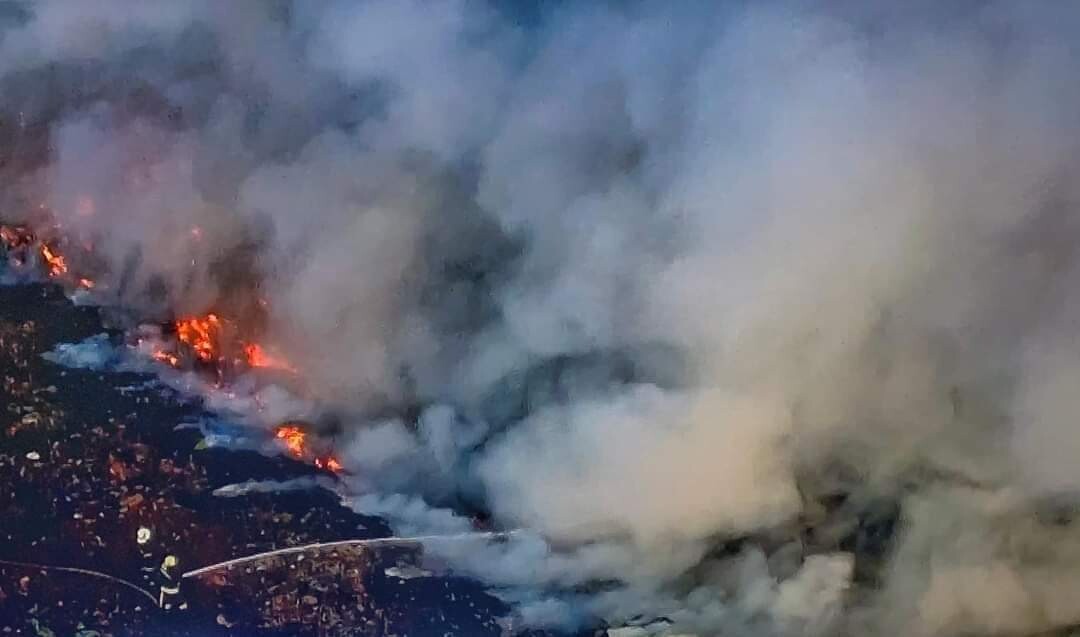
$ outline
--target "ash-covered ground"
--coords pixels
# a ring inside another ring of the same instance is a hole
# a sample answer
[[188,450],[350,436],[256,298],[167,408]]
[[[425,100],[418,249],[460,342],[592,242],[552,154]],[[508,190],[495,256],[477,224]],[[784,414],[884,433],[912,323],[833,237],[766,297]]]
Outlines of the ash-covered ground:
[[[55,285],[0,286],[0,426],[0,633],[9,635],[390,635],[500,635],[511,629],[510,609],[470,579],[415,573],[415,547],[333,548],[286,554],[183,580],[176,607],[168,612],[156,606],[161,586],[172,586],[159,568],[168,554],[177,557],[179,572],[280,548],[330,541],[391,536],[385,522],[353,513],[331,491],[316,487],[278,491],[245,490],[225,498],[217,489],[249,481],[279,481],[315,477],[316,469],[285,457],[270,458],[253,452],[201,447],[199,429],[179,426],[203,417],[201,406],[140,374],[99,372],[61,367],[41,358],[58,344],[76,342],[104,331],[97,309],[73,305]],[[140,543],[139,528],[151,533]]]

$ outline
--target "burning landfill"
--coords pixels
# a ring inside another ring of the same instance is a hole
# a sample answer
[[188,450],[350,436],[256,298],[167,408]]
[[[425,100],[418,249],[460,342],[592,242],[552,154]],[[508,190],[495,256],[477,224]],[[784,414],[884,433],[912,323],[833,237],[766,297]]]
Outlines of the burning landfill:
[[[422,538],[424,563],[394,573],[444,571],[481,585],[512,608],[513,630],[606,631],[611,635],[1065,635],[1080,623],[1080,583],[1076,406],[1080,187],[1078,4],[984,0],[958,3],[544,2],[381,0],[89,3],[0,1],[0,275],[4,284],[45,283],[100,314],[105,332],[58,344],[48,360],[114,374],[148,374],[207,409],[198,427],[204,442],[310,472],[213,492],[273,491],[314,484],[399,536]],[[371,554],[321,547],[343,561],[338,579],[366,572]],[[7,343],[36,343],[33,329],[12,322]],[[266,608],[306,608],[300,593]]]
[[[238,376],[269,372],[299,376],[299,372],[280,355],[256,342],[242,340],[237,322],[210,312],[203,315],[179,317],[162,325],[140,325],[132,330],[131,347],[172,368],[196,370],[212,378],[215,386],[220,387]],[[66,258],[57,245],[38,239],[29,227],[0,225],[0,256],[4,257],[10,271],[31,276],[38,271],[53,281],[62,282],[74,291],[95,289],[94,280],[70,273]],[[342,464],[328,451],[319,456],[314,452],[303,425],[283,423],[274,430],[274,436],[293,457],[310,461],[315,467],[337,473],[343,470]]]

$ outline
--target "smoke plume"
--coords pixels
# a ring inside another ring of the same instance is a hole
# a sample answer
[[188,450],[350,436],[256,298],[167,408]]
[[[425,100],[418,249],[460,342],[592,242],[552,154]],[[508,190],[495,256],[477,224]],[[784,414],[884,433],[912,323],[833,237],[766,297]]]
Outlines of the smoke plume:
[[[523,530],[505,542],[463,542],[432,548],[454,566],[507,591],[532,625],[601,621],[643,634],[1029,634],[1079,623],[1080,557],[1070,511],[1080,484],[1077,414],[1080,208],[1079,7],[1053,2],[918,2],[876,9],[849,2],[491,3],[475,0],[42,2],[0,2],[0,106],[5,218],[51,209],[67,234],[92,244],[101,265],[101,295],[151,316],[211,310],[259,297],[269,312],[258,328],[303,374],[309,398],[342,420],[342,462],[354,472],[355,506],[389,516],[411,531],[461,531],[465,511],[488,511],[499,528]],[[867,530],[881,513],[884,540]]]

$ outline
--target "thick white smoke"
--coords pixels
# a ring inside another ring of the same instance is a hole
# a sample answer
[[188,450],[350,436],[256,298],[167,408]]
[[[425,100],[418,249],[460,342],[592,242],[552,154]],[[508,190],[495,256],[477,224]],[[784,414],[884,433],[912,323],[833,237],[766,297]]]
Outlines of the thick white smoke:
[[[1038,517],[1047,498],[1071,498],[1080,486],[1075,418],[1078,212],[1079,9],[1062,2],[920,2],[878,11],[846,3],[539,3],[512,8],[472,0],[335,2],[124,3],[9,3],[0,34],[0,99],[7,155],[40,156],[37,168],[6,163],[4,202],[44,202],[109,265],[102,287],[145,311],[207,311],[246,286],[269,304],[266,337],[302,369],[314,399],[347,415],[344,462],[357,473],[358,507],[391,516],[412,530],[464,528],[447,506],[482,506],[502,528],[526,528],[526,539],[438,549],[450,562],[518,595],[524,616],[537,624],[597,618],[676,634],[1026,634],[1080,622],[1065,600],[1079,589],[1073,529]],[[865,546],[842,541],[880,500],[901,509],[894,545],[872,577],[860,571]],[[738,550],[722,549],[725,540],[752,538]]]

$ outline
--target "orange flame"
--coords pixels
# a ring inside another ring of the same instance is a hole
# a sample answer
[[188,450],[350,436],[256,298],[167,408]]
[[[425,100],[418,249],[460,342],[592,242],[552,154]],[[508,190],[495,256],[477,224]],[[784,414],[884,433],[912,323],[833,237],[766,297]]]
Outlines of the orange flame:
[[325,458],[317,458],[314,460],[314,464],[317,468],[324,469],[337,473],[342,471],[343,467],[337,459],[332,456],[328,456]]
[[[306,439],[307,434],[299,425],[287,424],[278,427],[275,431],[274,437],[282,441],[289,453],[295,458],[301,459],[309,456],[309,450]],[[338,473],[344,470],[343,465],[334,457],[330,455],[320,457],[316,456],[311,460],[316,468]]]
[[96,286],[93,280],[85,278],[79,278],[79,285],[84,288],[88,289],[92,289]]
[[221,323],[216,314],[207,314],[205,318],[191,317],[184,318],[177,321],[177,336],[179,340],[192,348],[199,359],[205,362],[210,362],[220,358],[218,342]]
[[68,272],[68,267],[65,258],[57,252],[52,249],[46,244],[42,242],[41,247],[41,253],[49,267],[49,277],[55,277],[63,275]]
[[168,364],[173,367],[179,367],[180,361],[179,357],[173,353],[162,350],[156,350],[150,354],[154,359]]
[[268,353],[265,348],[256,343],[250,343],[244,346],[244,351],[248,365],[254,368],[264,368],[277,369],[292,372],[296,371],[285,359]]
[[276,430],[275,434],[275,438],[282,440],[289,452],[296,457],[302,457],[305,452],[305,442],[306,434],[300,427],[293,425],[283,425]]

